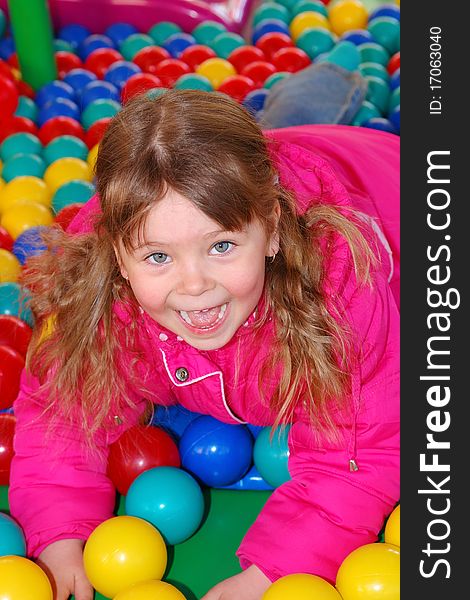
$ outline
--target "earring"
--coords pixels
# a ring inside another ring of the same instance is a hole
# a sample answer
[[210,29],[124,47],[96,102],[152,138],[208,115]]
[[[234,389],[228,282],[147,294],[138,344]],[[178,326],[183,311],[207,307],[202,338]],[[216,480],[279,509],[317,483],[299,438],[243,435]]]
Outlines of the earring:
[[277,254],[277,253],[272,254],[274,255],[267,257],[271,259],[270,262],[270,264],[272,264],[276,258]]

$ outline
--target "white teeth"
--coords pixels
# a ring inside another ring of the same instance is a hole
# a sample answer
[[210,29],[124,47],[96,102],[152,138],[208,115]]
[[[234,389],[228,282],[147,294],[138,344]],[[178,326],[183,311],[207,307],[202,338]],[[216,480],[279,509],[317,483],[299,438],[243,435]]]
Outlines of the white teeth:
[[180,314],[184,320],[186,322],[191,325],[192,325],[192,323],[187,312],[185,311],[179,311]]
[[[179,313],[185,322],[189,324],[194,326],[194,325],[191,320],[187,311],[181,310],[180,309]],[[218,321],[222,319],[225,313],[227,307],[227,303],[226,303],[222,305],[221,305],[219,310],[218,319]],[[196,314],[198,313],[202,313],[207,312],[212,309],[210,308],[205,308],[207,309],[190,311],[191,312]]]
[[219,320],[222,319],[223,316],[226,310],[227,306],[226,302],[225,304],[224,303],[220,308],[220,309],[218,317]]

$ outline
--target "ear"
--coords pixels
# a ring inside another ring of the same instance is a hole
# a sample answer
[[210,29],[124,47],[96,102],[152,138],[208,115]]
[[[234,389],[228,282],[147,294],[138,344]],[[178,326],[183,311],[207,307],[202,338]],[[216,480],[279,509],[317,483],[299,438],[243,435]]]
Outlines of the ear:
[[273,215],[274,225],[274,229],[268,241],[267,248],[267,256],[271,257],[276,255],[278,252],[280,247],[279,232],[278,226],[281,214],[281,208],[279,202],[276,202]]
[[119,249],[117,245],[113,245],[113,248],[116,258],[122,277],[127,280],[128,278],[128,273],[124,267]]

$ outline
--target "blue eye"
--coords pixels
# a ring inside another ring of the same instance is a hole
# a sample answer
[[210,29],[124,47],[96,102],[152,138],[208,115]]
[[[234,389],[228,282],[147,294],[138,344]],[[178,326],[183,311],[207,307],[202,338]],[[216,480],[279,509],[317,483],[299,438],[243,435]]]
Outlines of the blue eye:
[[168,255],[164,253],[155,253],[150,255],[147,259],[150,263],[155,264],[165,264],[166,261],[168,257]]
[[213,246],[213,248],[217,253],[222,254],[226,253],[232,248],[234,244],[231,242],[226,241],[222,241],[217,243]]

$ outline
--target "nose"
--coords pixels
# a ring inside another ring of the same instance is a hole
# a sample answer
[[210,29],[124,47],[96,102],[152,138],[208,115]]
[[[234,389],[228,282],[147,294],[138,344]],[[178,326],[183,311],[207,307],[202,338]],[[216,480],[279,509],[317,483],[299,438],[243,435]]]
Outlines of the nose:
[[179,278],[177,292],[182,295],[199,296],[208,291],[214,288],[214,282],[212,278],[205,268],[203,264],[196,260],[192,260],[180,265],[179,272]]

